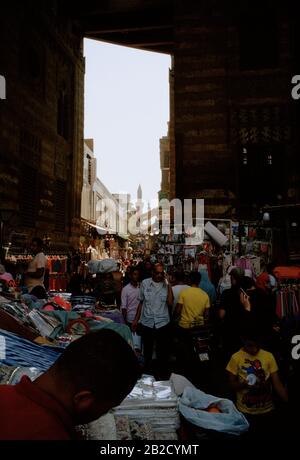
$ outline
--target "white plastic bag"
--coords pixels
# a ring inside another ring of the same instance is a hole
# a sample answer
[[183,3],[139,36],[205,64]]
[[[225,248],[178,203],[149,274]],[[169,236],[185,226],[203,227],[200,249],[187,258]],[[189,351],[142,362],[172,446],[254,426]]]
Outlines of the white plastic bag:
[[[179,401],[179,410],[186,420],[195,425],[205,429],[212,430],[233,435],[239,435],[249,430],[249,424],[244,415],[238,411],[233,402],[227,399],[222,399],[205,393],[197,389],[189,387],[186,387]],[[210,413],[205,410],[213,404],[217,406],[223,413]]]
[[139,334],[133,333],[132,335],[134,348],[140,350],[142,349],[141,336],[137,335]]

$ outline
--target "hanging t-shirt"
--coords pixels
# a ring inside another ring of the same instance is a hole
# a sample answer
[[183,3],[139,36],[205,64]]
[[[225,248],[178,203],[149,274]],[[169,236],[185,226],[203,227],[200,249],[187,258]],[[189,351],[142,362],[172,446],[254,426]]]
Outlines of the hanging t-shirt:
[[278,371],[278,368],[274,356],[270,353],[262,349],[255,356],[248,354],[243,348],[231,357],[231,359],[227,366],[226,370],[243,380],[248,382],[251,386],[238,392],[237,393],[237,408],[242,412],[250,414],[262,414],[270,412],[274,409],[272,398],[272,388],[270,380],[270,375]]

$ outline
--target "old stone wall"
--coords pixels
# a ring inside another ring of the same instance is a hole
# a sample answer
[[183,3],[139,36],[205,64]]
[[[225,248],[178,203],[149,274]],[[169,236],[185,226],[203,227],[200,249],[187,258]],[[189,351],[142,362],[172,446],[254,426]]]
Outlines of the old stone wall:
[[13,214],[6,226],[6,239],[13,232],[31,237],[34,235],[50,237],[53,246],[67,247],[71,243],[75,245],[79,239],[80,225],[80,204],[82,185],[83,129],[84,62],[82,51],[82,39],[78,31],[74,32],[72,22],[62,15],[52,6],[55,2],[42,2],[39,8],[29,8],[30,2],[19,2],[13,1],[2,9],[0,29],[0,74],[5,75],[7,86],[7,99],[0,104],[0,209],[12,209]]

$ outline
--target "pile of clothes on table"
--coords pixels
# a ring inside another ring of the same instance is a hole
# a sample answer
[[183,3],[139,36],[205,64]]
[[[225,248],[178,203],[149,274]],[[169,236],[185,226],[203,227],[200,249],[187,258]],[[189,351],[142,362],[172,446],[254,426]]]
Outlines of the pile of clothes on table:
[[0,328],[7,329],[1,322],[7,323],[3,320],[10,320],[15,319],[15,323],[8,330],[11,332],[19,333],[18,324],[30,329],[31,334],[35,332],[35,337],[40,336],[62,344],[76,338],[81,335],[104,328],[108,328],[117,332],[132,346],[132,335],[130,330],[125,323],[122,313],[118,310],[99,309],[94,297],[82,296],[71,297],[70,295],[54,295],[47,300],[37,300],[28,294],[21,296],[21,300],[17,301],[0,296],[0,313],[3,312],[4,319],[0,317]]

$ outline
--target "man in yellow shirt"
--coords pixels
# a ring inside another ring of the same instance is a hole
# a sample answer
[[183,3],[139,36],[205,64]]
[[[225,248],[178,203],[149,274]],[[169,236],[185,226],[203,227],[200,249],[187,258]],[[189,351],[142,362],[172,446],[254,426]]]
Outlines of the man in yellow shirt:
[[180,292],[174,314],[174,318],[179,320],[175,336],[175,343],[176,365],[177,373],[184,375],[190,380],[195,383],[199,383],[199,357],[197,352],[195,351],[193,338],[194,328],[201,327],[205,324],[205,321],[208,316],[210,305],[209,295],[198,287],[201,280],[201,274],[198,272],[191,272],[189,277],[191,286],[185,289]]
[[184,329],[190,329],[195,326],[200,326],[204,324],[205,320],[208,316],[210,306],[210,302],[209,297],[203,290],[198,287],[201,280],[201,274],[198,272],[191,272],[190,277],[191,287],[187,288],[180,292],[177,304],[175,311],[175,316],[179,318],[179,326]]

